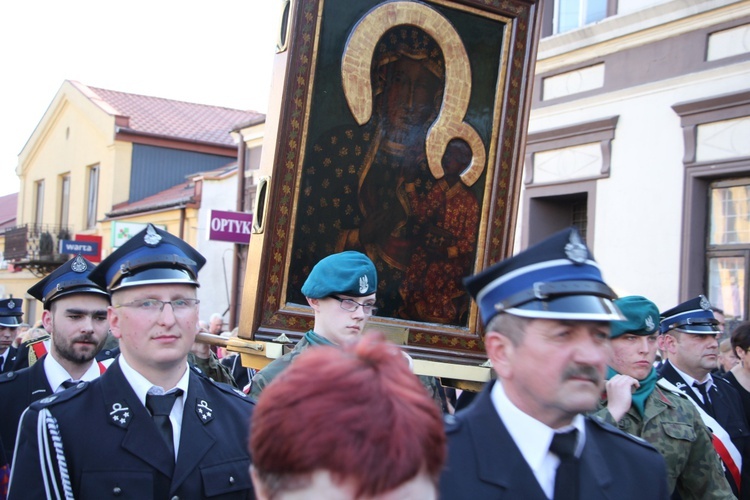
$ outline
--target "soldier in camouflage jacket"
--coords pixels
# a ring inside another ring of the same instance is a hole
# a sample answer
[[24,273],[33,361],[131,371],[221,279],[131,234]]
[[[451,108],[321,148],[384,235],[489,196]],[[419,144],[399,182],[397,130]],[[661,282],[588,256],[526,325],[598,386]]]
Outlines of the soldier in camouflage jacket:
[[659,380],[653,365],[655,359],[659,320],[658,308],[644,297],[632,296],[616,300],[615,303],[628,321],[613,322],[611,327],[612,347],[607,377],[606,394],[593,415],[627,433],[640,437],[655,447],[664,456],[667,466],[669,489],[678,493],[682,499],[734,499],[731,488],[724,475],[719,458],[713,446],[711,435],[694,406],[677,388],[664,379]]
[[600,402],[599,409],[593,415],[629,434],[638,436],[652,444],[664,457],[667,465],[668,485],[671,491],[677,490],[683,500],[694,499],[730,499],[734,497],[723,473],[720,462],[711,442],[711,436],[694,407],[685,396],[676,394],[670,383],[661,379],[645,401],[643,417],[639,413],[633,405],[617,422],[607,408],[607,399]]

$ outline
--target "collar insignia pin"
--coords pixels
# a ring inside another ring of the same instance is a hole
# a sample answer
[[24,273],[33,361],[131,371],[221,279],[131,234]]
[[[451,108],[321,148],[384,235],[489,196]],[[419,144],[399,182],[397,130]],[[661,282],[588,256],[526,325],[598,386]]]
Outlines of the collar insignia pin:
[[210,407],[208,402],[204,400],[199,400],[196,406],[196,412],[201,420],[204,424],[210,422],[213,418],[213,411]]
[[122,427],[126,427],[129,423],[131,418],[131,414],[129,408],[125,406],[121,403],[116,403],[112,405],[112,410],[110,413],[111,418],[113,423]]

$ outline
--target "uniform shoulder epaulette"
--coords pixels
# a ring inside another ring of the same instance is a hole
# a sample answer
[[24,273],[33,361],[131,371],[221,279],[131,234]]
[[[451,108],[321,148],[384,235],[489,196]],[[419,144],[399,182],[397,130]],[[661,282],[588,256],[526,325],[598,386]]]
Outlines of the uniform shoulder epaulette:
[[595,424],[598,428],[615,436],[626,439],[643,447],[653,451],[657,451],[650,443],[643,439],[643,438],[626,433],[611,425],[598,419],[599,418],[586,417],[586,420]]
[[446,414],[443,416],[444,428],[446,434],[452,434],[457,432],[460,430],[462,423],[462,419],[454,415],[450,414]]
[[47,334],[36,338],[28,340],[22,343],[23,346],[27,346],[28,347],[51,339],[51,335]]
[[736,391],[736,388],[728,380],[721,376],[713,376],[712,378],[714,382],[717,386],[722,385],[725,387],[730,387],[734,390]]
[[16,379],[17,377],[17,371],[13,370],[14,371],[11,371],[0,374],[0,383],[10,382],[11,381]]
[[51,395],[34,402],[29,407],[38,410],[55,405],[69,400],[81,394],[90,386],[90,382],[86,381],[81,381],[76,386],[64,391],[57,393]]
[[223,392],[234,396],[254,404],[255,400],[249,397],[240,390],[228,384],[216,381],[212,378],[208,376],[198,367],[190,365],[190,367],[200,378],[209,383]]

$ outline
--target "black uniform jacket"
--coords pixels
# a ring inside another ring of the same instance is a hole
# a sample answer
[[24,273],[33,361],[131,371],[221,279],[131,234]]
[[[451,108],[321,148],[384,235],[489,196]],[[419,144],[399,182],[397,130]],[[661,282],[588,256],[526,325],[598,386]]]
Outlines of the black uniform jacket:
[[[750,482],[750,431],[742,404],[741,397],[730,383],[721,377],[712,376],[714,383],[708,393],[712,403],[713,414],[709,413],[727,432],[731,440],[742,456],[743,462],[741,473],[742,486],[739,497],[744,500],[750,500]],[[686,386],[686,382],[675,369],[670,362],[666,361],[660,368],[660,375],[674,385],[681,389],[700,406],[701,402],[694,390]],[[726,472],[726,476],[736,495],[736,486],[730,474]]]
[[[38,416],[48,410],[58,427],[73,496],[79,500],[115,497],[119,499],[205,498],[226,499],[254,498],[249,472],[250,459],[247,447],[253,404],[249,398],[225,385],[214,382],[194,369],[190,372],[188,390],[185,398],[178,456],[176,464],[149,414],[124,377],[119,362],[115,361],[101,377],[89,383],[83,382],[76,387],[32,404],[23,416],[11,476],[8,500],[45,497],[45,483],[40,469],[39,444],[37,426]],[[59,483],[59,468],[53,463]],[[49,427],[49,417],[44,423]]]
[[[440,481],[441,500],[464,499],[501,499],[548,500],[532,471],[504,425],[492,403],[490,393],[493,383],[488,383],[468,408],[446,419],[448,439],[448,460]],[[636,498],[640,500],[667,499],[666,465],[661,455],[651,446],[595,419],[586,418],[586,435],[581,460],[580,499],[615,499]]]
[[44,370],[44,363],[40,361],[28,368],[17,371],[8,372],[0,375],[0,431],[0,437],[3,447],[0,458],[0,465],[4,465],[12,459],[19,421],[24,410],[33,402],[53,394]]
[[12,346],[8,348],[9,352],[4,362],[3,361],[2,369],[0,369],[0,373],[4,373],[13,370],[15,365],[17,361],[18,352],[18,348]]

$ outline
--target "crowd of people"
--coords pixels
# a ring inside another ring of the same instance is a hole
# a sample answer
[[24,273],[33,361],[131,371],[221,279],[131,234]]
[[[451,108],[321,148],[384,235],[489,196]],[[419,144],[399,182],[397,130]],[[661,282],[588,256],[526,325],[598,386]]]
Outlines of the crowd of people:
[[249,498],[272,499],[317,498],[458,498],[591,499],[595,498],[712,499],[750,498],[750,357],[750,323],[743,323],[729,335],[722,332],[718,313],[702,295],[662,312],[645,296],[616,297],[576,229],[569,228],[463,281],[467,291],[476,303],[494,379],[458,412],[435,396],[435,380],[413,375],[412,358],[377,332],[364,334],[367,322],[376,313],[378,274],[374,263],[361,252],[348,251],[324,257],[312,269],[300,290],[314,313],[314,324],[293,349],[258,372],[242,366],[238,356],[216,356],[207,345],[194,342],[199,330],[222,336],[223,318],[216,313],[204,325],[199,321],[198,274],[206,260],[186,242],[151,225],[96,265],[77,255],[27,291],[44,306],[39,332],[13,347],[23,320],[21,299],[0,300],[0,446],[1,498]]

